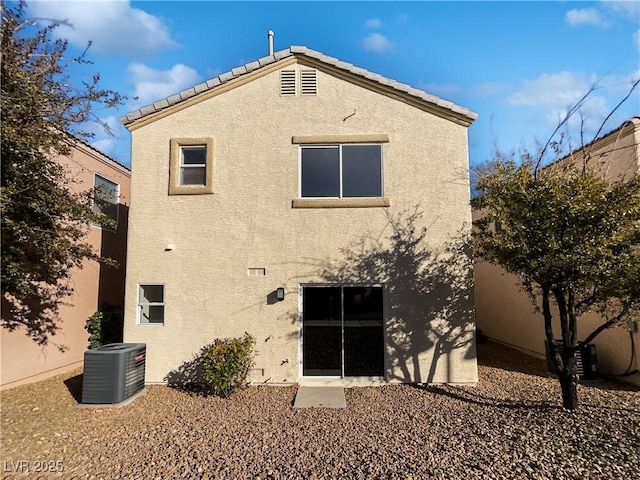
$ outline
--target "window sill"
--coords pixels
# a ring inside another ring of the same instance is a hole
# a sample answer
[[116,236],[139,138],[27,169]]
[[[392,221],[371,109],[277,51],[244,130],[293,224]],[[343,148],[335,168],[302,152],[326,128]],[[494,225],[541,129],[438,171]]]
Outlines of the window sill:
[[210,186],[170,186],[169,191],[169,195],[194,195],[213,194],[213,188]]
[[366,208],[389,207],[391,202],[389,198],[361,198],[333,199],[313,199],[302,198],[292,200],[292,208]]

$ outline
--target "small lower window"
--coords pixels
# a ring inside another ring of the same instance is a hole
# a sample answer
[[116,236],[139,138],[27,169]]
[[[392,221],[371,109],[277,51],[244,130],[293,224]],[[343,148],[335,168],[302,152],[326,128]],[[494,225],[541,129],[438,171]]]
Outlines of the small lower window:
[[164,324],[164,285],[158,284],[146,284],[144,285],[139,285],[138,300],[138,324]]

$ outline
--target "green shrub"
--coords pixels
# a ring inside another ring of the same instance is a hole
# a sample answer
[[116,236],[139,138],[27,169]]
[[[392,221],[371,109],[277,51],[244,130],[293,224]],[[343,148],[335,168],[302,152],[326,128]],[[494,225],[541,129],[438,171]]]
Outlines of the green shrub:
[[89,349],[112,343],[120,343],[123,339],[123,315],[121,310],[109,304],[104,304],[100,311],[96,312],[85,321],[85,328],[89,333]]
[[233,338],[217,339],[212,343],[203,347],[199,354],[199,358],[205,383],[204,387],[206,392],[225,398],[232,394],[235,390],[244,385],[249,372],[254,363],[254,354],[255,338],[246,332],[242,338]]

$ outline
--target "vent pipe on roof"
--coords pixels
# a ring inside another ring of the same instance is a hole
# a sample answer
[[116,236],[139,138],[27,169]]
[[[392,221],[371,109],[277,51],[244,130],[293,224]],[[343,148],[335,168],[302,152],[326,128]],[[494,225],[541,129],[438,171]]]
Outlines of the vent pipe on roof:
[[273,40],[274,36],[274,32],[271,30],[269,30],[268,33],[268,39],[269,51],[269,55],[273,55],[274,51]]

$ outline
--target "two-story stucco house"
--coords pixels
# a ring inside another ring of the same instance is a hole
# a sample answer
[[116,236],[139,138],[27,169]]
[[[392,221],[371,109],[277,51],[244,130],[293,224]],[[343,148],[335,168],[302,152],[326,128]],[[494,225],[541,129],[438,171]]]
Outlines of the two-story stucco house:
[[241,336],[245,331],[256,337],[256,365],[250,379],[264,383],[294,383],[302,381],[377,381],[477,383],[470,253],[466,247],[470,230],[467,129],[478,115],[463,107],[312,50],[295,46],[272,54],[127,115],[121,120],[132,133],[132,184],[125,310],[125,341],[147,343],[147,382],[160,382],[214,338]]

